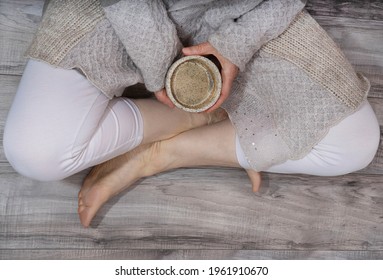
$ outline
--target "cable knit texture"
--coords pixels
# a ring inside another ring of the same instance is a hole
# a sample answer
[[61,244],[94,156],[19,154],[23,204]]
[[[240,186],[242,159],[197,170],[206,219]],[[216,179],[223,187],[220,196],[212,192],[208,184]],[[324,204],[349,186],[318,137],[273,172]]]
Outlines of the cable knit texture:
[[304,1],[296,0],[194,0],[141,0],[50,0],[36,36],[28,52],[29,56],[66,69],[78,69],[97,87],[109,97],[120,96],[125,87],[144,82],[148,90],[155,91],[163,88],[167,69],[180,53],[181,47],[208,41],[223,55],[239,67],[241,71],[234,83],[231,95],[224,105],[237,132],[250,165],[256,170],[261,171],[290,159],[302,158],[324,137],[330,128],[355,111],[367,95],[369,83],[363,76],[357,75],[337,46],[319,25],[306,12],[302,12]]
[[80,70],[90,81],[110,98],[121,95],[126,87],[138,83],[144,83],[139,70],[133,62],[123,45],[116,34],[112,26],[108,20],[105,18],[97,24],[93,31],[89,32],[84,39],[71,49],[58,66],[67,69],[75,68]]
[[370,86],[368,80],[361,75],[357,75],[341,51],[329,36],[307,12],[301,12],[287,30],[278,37],[264,45],[252,62],[248,63],[245,71],[238,77],[232,91],[232,95],[237,96],[228,100],[224,105],[237,129],[241,145],[252,168],[256,170],[265,170],[276,164],[280,164],[288,159],[295,160],[302,158],[326,135],[331,127],[355,111],[367,96]]
[[103,12],[97,0],[84,0],[80,1],[68,0],[69,1],[62,0],[54,1],[50,0],[46,8],[45,14],[34,39],[27,52],[30,57],[35,57],[45,61],[53,65],[58,65],[70,49],[79,43],[88,32],[92,31],[97,24],[103,17]]
[[136,66],[140,69],[143,79],[148,90],[152,91],[156,91],[164,88],[164,78],[168,69],[176,56],[180,51],[182,46],[178,38],[175,26],[169,19],[164,5],[162,1],[156,0],[123,0],[111,5],[106,5],[104,8],[106,15]]
[[288,29],[279,37],[263,47],[264,51],[271,53],[289,60],[303,69],[310,75],[310,77],[332,93],[342,102],[354,109],[359,106],[361,101],[369,90],[370,85],[367,79],[355,72],[352,66],[347,60],[342,52],[328,35],[310,15],[306,12],[302,12],[294,21]]
[[[269,0],[262,3],[257,7],[244,14],[236,20],[230,19],[224,21],[217,31],[210,36],[209,41],[222,55],[226,57],[243,71],[247,63],[251,58],[264,44],[280,35],[293,20],[299,12],[303,9],[304,5],[301,1],[291,0],[279,1],[281,0]],[[262,1],[249,1],[257,3]]]

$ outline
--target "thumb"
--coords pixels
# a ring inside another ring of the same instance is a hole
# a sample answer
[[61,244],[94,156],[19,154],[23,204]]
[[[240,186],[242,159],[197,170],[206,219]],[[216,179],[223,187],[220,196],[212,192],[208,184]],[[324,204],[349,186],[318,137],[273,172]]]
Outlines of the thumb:
[[187,47],[182,49],[183,54],[187,56],[190,55],[205,55],[212,54],[214,53],[214,49],[212,47],[208,42],[206,42],[193,46]]
[[168,96],[167,97],[166,91],[167,90],[163,89],[162,90],[155,92],[155,96],[157,99],[157,100],[166,105],[170,108],[174,108],[175,106]]

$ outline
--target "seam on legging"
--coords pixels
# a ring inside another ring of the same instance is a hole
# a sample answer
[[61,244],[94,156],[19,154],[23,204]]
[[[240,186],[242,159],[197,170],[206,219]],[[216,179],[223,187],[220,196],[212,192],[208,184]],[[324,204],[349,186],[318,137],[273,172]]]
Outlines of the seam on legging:
[[[99,93],[99,94],[95,99],[92,105],[89,109],[87,113],[85,114],[81,124],[79,127],[78,131],[76,133],[76,137],[73,143],[71,150],[71,158],[78,158],[79,154],[80,154],[86,149],[84,148],[80,148],[79,150],[75,150],[75,148],[79,146],[78,141],[79,133],[83,128],[85,123],[88,118],[89,114],[93,109],[97,103],[97,102],[100,97],[104,97],[105,96],[101,93]],[[92,139],[92,135],[93,137],[99,127],[101,120],[103,116],[99,118],[99,120],[96,128],[92,134],[91,135],[90,139]],[[105,110],[108,107],[110,100],[106,99],[105,98],[105,102],[108,104],[105,106]],[[88,141],[87,141],[88,143],[90,142]]]
[[139,142],[134,145],[137,146],[141,144],[143,140],[143,136],[144,128],[143,130],[144,125],[143,118],[141,114],[141,112],[136,104],[131,100],[127,98],[122,98],[123,101],[132,107],[133,111],[135,112],[134,116],[136,127],[138,130],[139,128],[139,133],[138,133],[140,136],[138,140],[136,141]]
[[[130,100],[126,98],[122,98],[122,102],[123,101],[131,108],[134,113],[134,120],[135,128],[139,129],[138,133],[134,133],[141,136],[133,138],[127,141],[120,145],[114,147],[114,150],[118,150],[122,147],[131,144],[134,140],[134,145],[131,145],[132,149],[138,146],[142,142],[143,138],[143,120],[140,112],[136,104]],[[77,160],[81,158],[81,154],[85,152],[88,145],[87,144],[85,147],[76,152],[78,153],[76,156],[74,150],[72,153],[72,159],[75,159],[70,166],[76,166]],[[100,158],[104,158],[110,151],[97,155],[96,157],[92,158],[92,162],[99,161]],[[93,165],[93,163],[88,163],[83,166],[83,168],[87,168]],[[97,98],[92,106],[91,106],[89,112],[93,107],[97,100]],[[99,128],[99,124],[93,134],[94,135]],[[110,101],[106,107],[106,108],[110,108]],[[115,117],[113,110],[111,110],[111,111]],[[100,118],[100,122],[101,120],[103,118]],[[81,127],[84,125],[82,123]]]

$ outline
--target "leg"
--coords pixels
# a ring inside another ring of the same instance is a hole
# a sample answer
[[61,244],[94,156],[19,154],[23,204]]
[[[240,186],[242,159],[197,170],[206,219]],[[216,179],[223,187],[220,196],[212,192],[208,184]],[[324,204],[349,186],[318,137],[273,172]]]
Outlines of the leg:
[[217,110],[212,113],[189,113],[177,108],[171,109],[166,106],[164,106],[155,100],[141,99],[132,100],[138,107],[143,119],[143,139],[142,144],[146,144],[161,140],[170,138],[182,132],[201,126],[214,123],[227,118],[227,114],[223,109]]
[[[369,103],[365,101],[356,112],[347,117],[338,124],[331,128],[326,136],[303,158],[299,160],[289,160],[281,164],[271,167],[267,172],[288,174],[297,173],[319,176],[337,176],[346,174],[360,170],[366,167],[373,160],[379,145],[380,137],[379,124],[374,112]],[[243,153],[239,146],[238,155],[239,161],[244,168],[249,168]]]
[[131,100],[123,98],[108,99],[76,70],[67,70],[55,68],[45,63],[31,60],[27,65],[17,93],[9,113],[4,133],[4,150],[9,161],[20,174],[39,180],[58,180],[69,176],[91,166],[98,164],[131,150],[142,142],[146,143],[167,138],[190,128],[206,124],[209,116],[205,114],[193,114],[178,110],[172,110],[153,100],[137,100],[135,105]]
[[[175,168],[208,165],[239,167],[247,168],[243,153],[236,143],[235,131],[229,120],[226,120],[211,126],[194,129],[183,133],[173,138],[150,145],[143,146],[112,161],[106,163],[90,176],[79,193],[79,213],[82,224],[87,227],[99,208],[109,199],[131,185],[140,178]],[[272,167],[268,172],[288,173],[300,173],[325,176],[332,176],[344,174],[365,167],[372,159],[377,149],[380,135],[378,122],[370,106],[367,102],[358,111],[331,129],[327,136],[316,146],[310,154],[301,160],[295,161],[289,161],[280,165]],[[252,170],[247,171],[253,186],[253,190],[257,190],[260,184],[260,174]]]
[[[213,125],[197,128],[180,134],[173,138],[152,144],[142,146],[132,151],[102,165],[90,175],[84,184],[79,194],[79,214],[81,222],[84,226],[88,226],[98,210],[104,203],[134,183],[138,179],[172,169],[182,167],[190,167],[211,165],[235,167],[240,167],[236,157],[235,142],[235,131],[229,120],[226,120]],[[248,173],[252,183],[254,191],[258,189],[260,182],[260,177],[257,172],[248,170]]]

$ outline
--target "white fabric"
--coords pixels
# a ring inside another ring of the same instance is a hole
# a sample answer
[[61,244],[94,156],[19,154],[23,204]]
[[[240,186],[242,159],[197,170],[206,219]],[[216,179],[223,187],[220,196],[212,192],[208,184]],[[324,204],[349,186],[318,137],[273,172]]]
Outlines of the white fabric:
[[[378,149],[380,138],[380,134],[379,125],[373,110],[366,100],[356,112],[343,120],[338,124],[330,129],[328,134],[303,158],[299,160],[289,160],[281,164],[273,166],[265,172],[290,174],[297,173],[321,176],[333,176],[347,174],[364,168],[372,161]],[[246,169],[250,168],[237,137],[236,144],[237,159],[241,166]]]
[[81,74],[75,70],[66,70],[53,67],[45,63],[34,60],[30,60],[27,65],[11,108],[8,117],[4,133],[4,148],[7,159],[18,172],[26,176],[43,181],[59,180],[85,169],[117,156],[132,149],[141,143],[143,136],[143,125],[141,115],[137,107],[132,101],[121,97],[110,100]]

